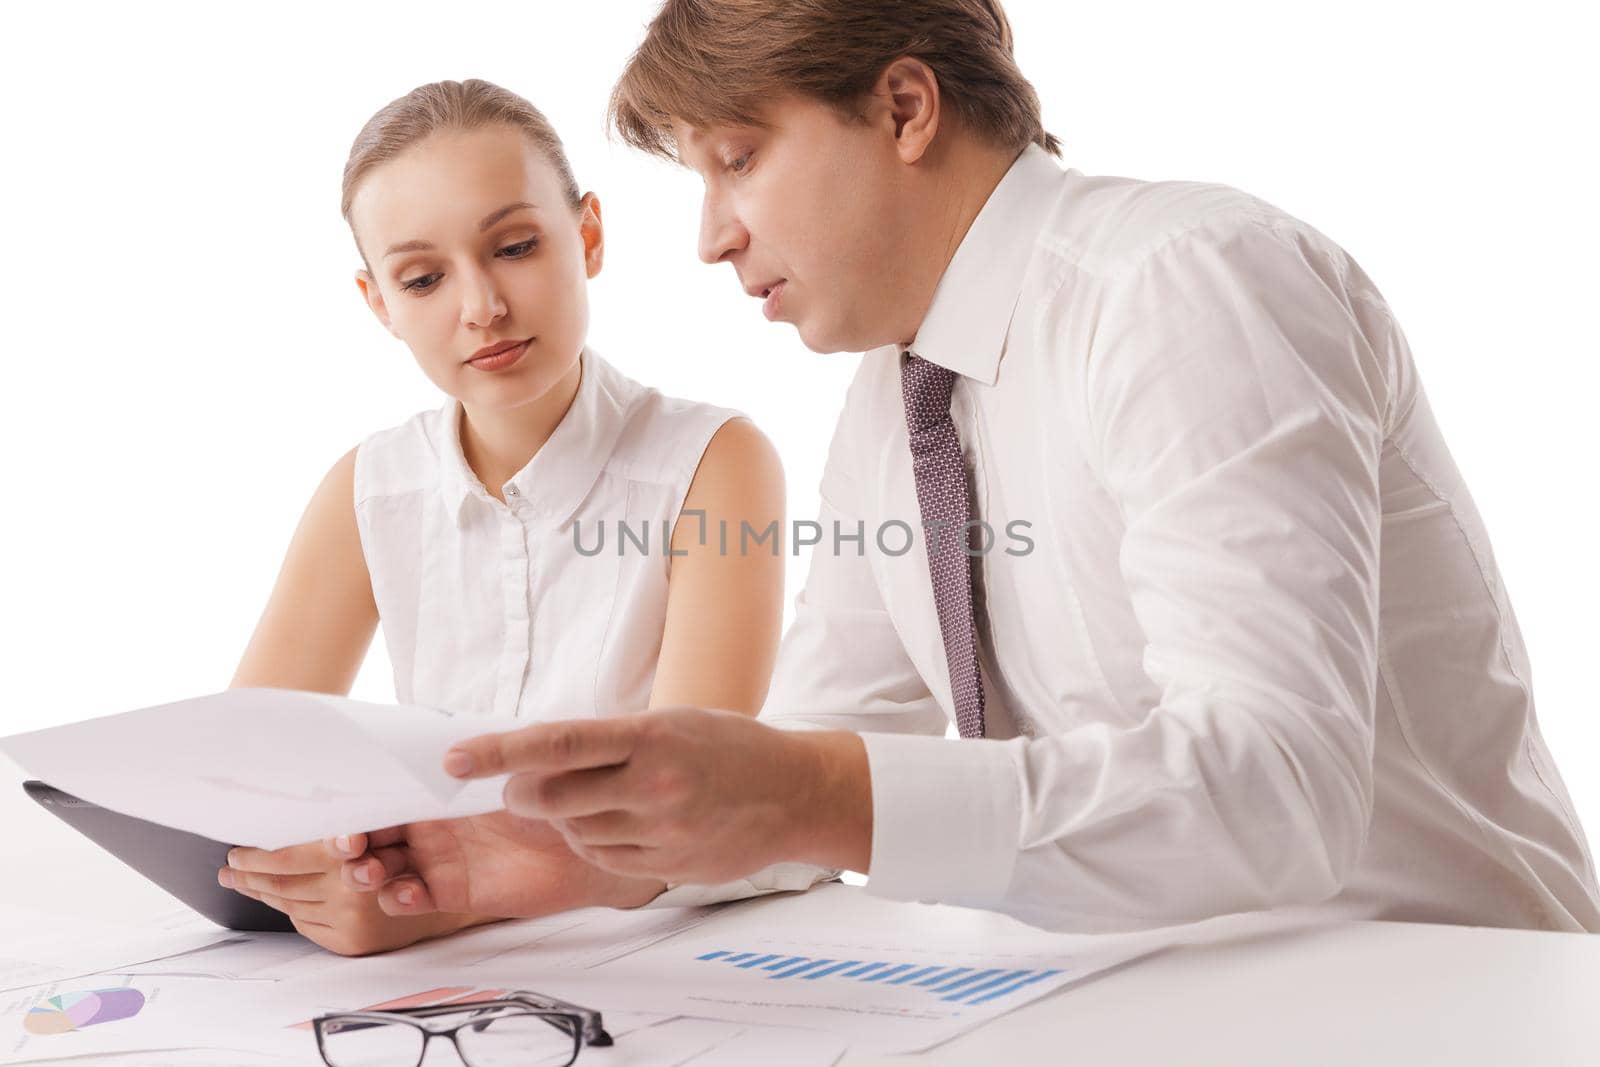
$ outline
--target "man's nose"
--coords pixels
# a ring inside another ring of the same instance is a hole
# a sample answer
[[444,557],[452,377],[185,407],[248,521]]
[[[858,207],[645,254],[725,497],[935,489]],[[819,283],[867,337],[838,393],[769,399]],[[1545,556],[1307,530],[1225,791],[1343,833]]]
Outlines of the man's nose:
[[485,328],[507,312],[506,305],[492,275],[487,270],[467,268],[462,275],[462,298],[461,321],[464,326]]
[[747,247],[749,242],[749,233],[737,216],[720,199],[708,197],[703,201],[698,253],[704,263],[714,264]]

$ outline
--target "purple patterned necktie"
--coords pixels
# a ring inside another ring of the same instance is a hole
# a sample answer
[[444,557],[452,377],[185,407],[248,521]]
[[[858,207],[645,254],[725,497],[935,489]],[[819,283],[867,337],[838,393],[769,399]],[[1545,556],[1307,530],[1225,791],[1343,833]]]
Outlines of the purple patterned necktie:
[[907,352],[901,366],[901,380],[915,484],[921,515],[938,620],[947,659],[959,731],[963,738],[984,736],[984,693],[978,666],[970,558],[964,550],[971,510],[967,475],[949,405],[957,373]]

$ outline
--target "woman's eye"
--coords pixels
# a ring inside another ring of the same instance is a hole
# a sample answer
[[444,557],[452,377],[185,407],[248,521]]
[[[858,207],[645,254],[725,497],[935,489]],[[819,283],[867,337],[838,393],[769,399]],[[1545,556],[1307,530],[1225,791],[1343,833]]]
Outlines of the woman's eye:
[[440,275],[434,273],[416,278],[402,284],[401,289],[405,291],[418,292],[426,292],[436,281]]
[[504,247],[498,251],[510,258],[519,258],[528,254],[538,246],[538,238],[531,238],[522,242]]
[[749,161],[753,153],[746,153],[728,164],[728,168],[736,173],[742,173],[748,166]]

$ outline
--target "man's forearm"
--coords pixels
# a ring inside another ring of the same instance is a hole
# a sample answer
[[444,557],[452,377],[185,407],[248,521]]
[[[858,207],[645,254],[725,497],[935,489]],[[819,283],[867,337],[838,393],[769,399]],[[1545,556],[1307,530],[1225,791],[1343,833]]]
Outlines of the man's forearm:
[[858,735],[845,730],[793,733],[788,740],[795,746],[797,775],[795,802],[789,816],[783,860],[803,861],[830,868],[868,872],[870,866],[873,820],[870,771],[865,747]]

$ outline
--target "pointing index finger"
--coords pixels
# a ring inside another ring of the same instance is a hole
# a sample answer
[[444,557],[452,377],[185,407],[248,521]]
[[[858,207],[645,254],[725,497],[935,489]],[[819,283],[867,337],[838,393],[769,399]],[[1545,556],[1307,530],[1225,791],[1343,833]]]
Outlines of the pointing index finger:
[[609,766],[626,762],[632,752],[636,727],[629,715],[613,718],[542,723],[514,730],[484,735],[456,743],[445,756],[444,769],[457,778],[479,778],[511,773],[544,774]]

